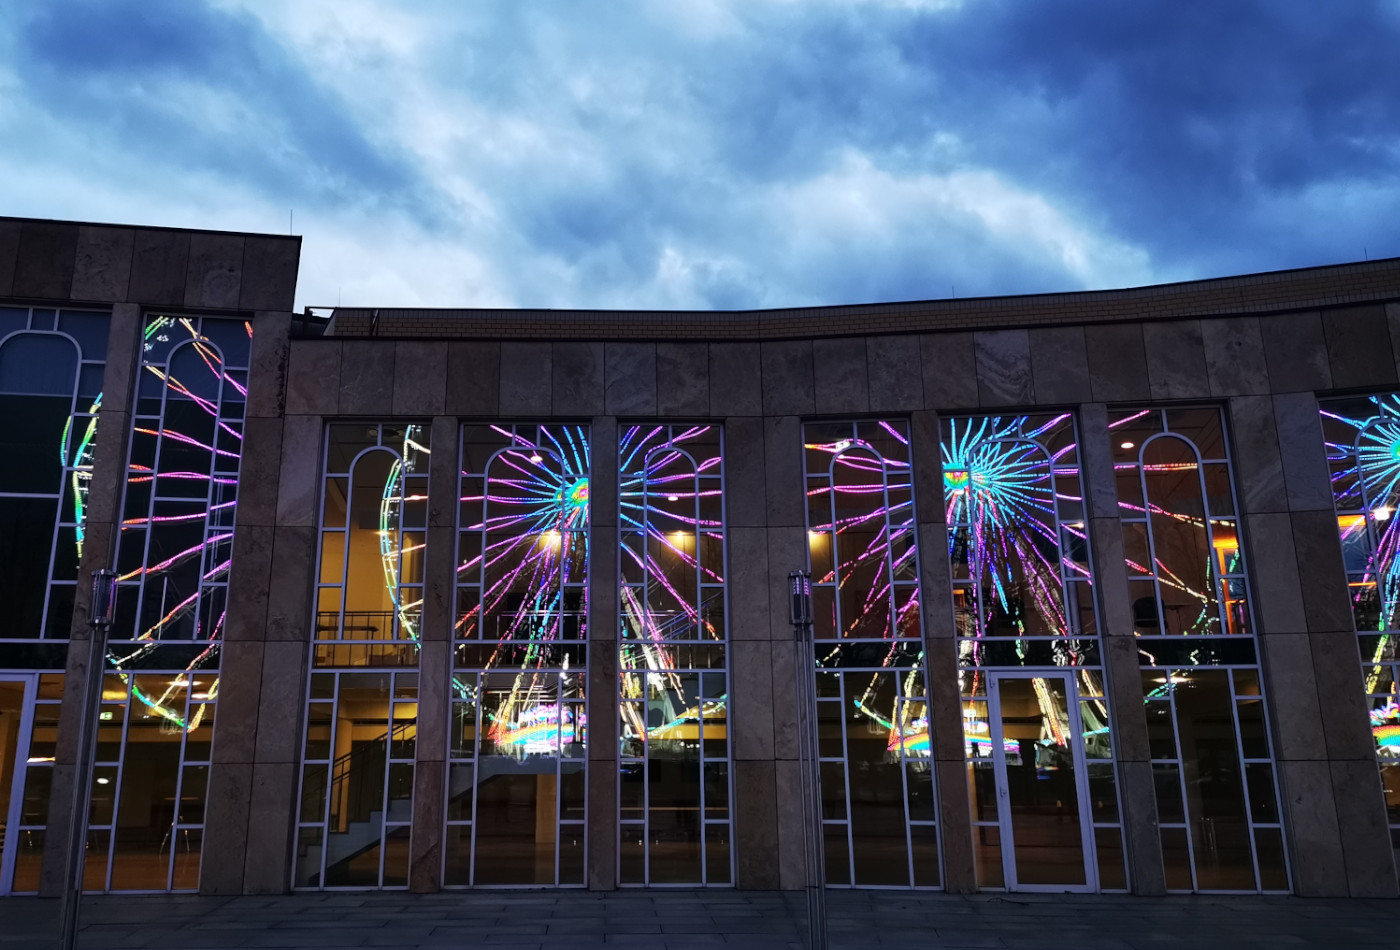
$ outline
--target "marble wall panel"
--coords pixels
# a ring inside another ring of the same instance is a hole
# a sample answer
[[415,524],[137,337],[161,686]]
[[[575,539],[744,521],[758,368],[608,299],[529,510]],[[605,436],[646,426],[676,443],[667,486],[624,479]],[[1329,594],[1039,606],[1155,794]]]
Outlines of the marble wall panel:
[[1270,387],[1273,392],[1297,392],[1329,389],[1332,385],[1329,363],[1321,316],[1318,312],[1271,315],[1259,319],[1269,373]]
[[1215,398],[1234,396],[1267,394],[1269,390],[1269,377],[1259,322],[1257,317],[1231,317],[1233,318],[1202,320],[1201,325],[1210,394]]
[[291,311],[295,305],[295,291],[301,245],[301,237],[261,236],[250,235],[245,238],[243,257],[243,272],[240,289],[239,308],[245,310],[272,310]]
[[1348,893],[1352,898],[1394,899],[1397,895],[1396,861],[1385,811],[1381,806],[1383,798],[1379,776],[1372,760],[1330,762],[1333,792],[1341,828],[1341,842],[1345,863]]
[[1325,761],[1286,761],[1278,763],[1278,777],[1284,800],[1288,826],[1294,892],[1301,897],[1343,897],[1348,891],[1346,869],[1330,768]]
[[758,416],[763,414],[763,375],[761,367],[760,346],[756,343],[711,343],[708,347],[709,373],[709,413],[713,416]]
[[1151,396],[1142,325],[1138,323],[1091,325],[1084,329],[1093,401],[1098,402],[1123,402],[1147,400]]
[[657,356],[658,414],[664,417],[703,418],[710,414],[710,394],[709,375],[710,347],[704,343],[657,343]]
[[375,340],[346,340],[342,345],[338,407],[339,415],[381,418],[391,415],[393,406],[395,351],[394,347]]
[[1200,320],[1145,323],[1142,329],[1146,354],[1151,397],[1155,400],[1171,400],[1209,397],[1211,388],[1207,373],[1202,332]]
[[1251,513],[1284,512],[1288,510],[1288,498],[1274,415],[1274,400],[1268,396],[1239,396],[1228,399],[1229,431],[1232,445],[1231,450],[1237,493],[1244,512]]
[[803,471],[802,425],[796,416],[770,417],[764,418],[765,483],[767,503],[767,524],[771,526],[805,526],[805,485]]
[[238,309],[240,301],[245,238],[240,235],[197,232],[190,235],[188,264],[186,273],[184,306],[214,309]]
[[254,317],[254,336],[251,347],[249,389],[246,410],[247,417],[273,418],[282,416],[286,412],[287,380],[289,362],[291,313],[283,311],[258,311]]
[[607,343],[605,349],[606,379],[606,410],[609,415],[654,416],[657,411],[656,346],[651,343]]
[[148,230],[139,229],[135,232],[131,275],[127,300],[150,306],[171,305],[179,306],[184,302],[191,236],[188,232]]
[[495,417],[500,411],[500,396],[501,344],[497,342],[453,341],[447,345],[448,362],[445,413],[456,416]]
[[397,416],[428,416],[443,414],[445,405],[448,350],[439,343],[423,341],[400,341],[394,344],[394,355],[392,398],[392,415]]
[[791,415],[815,412],[814,379],[814,355],[811,341],[782,341],[761,344],[763,413],[768,416]]
[[67,301],[71,293],[78,236],[78,226],[73,224],[27,221],[22,224],[13,281],[13,296]]
[[725,486],[725,517],[729,526],[763,526],[767,525],[764,422],[759,416],[735,416],[725,419],[724,442]]
[[499,413],[507,417],[546,417],[552,412],[552,348],[550,343],[518,342],[499,343]]
[[776,890],[781,887],[780,862],[774,860],[774,855],[779,853],[778,826],[778,809],[775,762],[736,760],[733,764],[735,774],[734,841],[737,859],[737,883],[740,890]]
[[976,358],[972,333],[923,334],[919,339],[919,347],[924,407],[931,410],[942,411],[977,408],[979,404]]
[[981,331],[974,334],[979,400],[982,406],[1023,406],[1032,404],[1035,398],[1030,357],[1029,331],[1024,330]]
[[838,339],[819,339],[812,342],[815,411],[820,413],[863,414],[869,412],[869,385],[867,373],[867,356],[863,337]]
[[1395,361],[1384,305],[1374,305],[1324,311],[1322,319],[1332,383],[1335,388],[1379,387],[1394,386],[1397,380]]
[[1084,331],[1082,327],[1055,327],[1029,330],[1029,341],[1032,369],[1034,397],[1042,405],[1071,405],[1091,401],[1093,397],[1088,366]]
[[334,339],[291,341],[288,354],[286,410],[288,414],[301,414],[321,416],[333,416],[338,414],[341,371],[342,341]]
[[588,416],[601,415],[604,410],[605,361],[604,344],[595,342],[554,342],[552,346],[552,394],[554,414],[560,416]]
[[922,366],[919,337],[908,335],[904,336],[876,336],[866,338],[865,345],[869,391],[869,407],[872,412],[887,414],[904,414],[923,407]]
[[72,286],[70,292],[72,300],[105,302],[126,301],[130,282],[135,232],[131,229],[84,225],[79,227]]

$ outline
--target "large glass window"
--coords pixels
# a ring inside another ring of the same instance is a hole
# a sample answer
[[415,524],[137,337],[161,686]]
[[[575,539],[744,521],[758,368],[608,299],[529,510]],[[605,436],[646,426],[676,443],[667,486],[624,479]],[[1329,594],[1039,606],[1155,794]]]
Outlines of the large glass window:
[[1289,881],[1264,697],[1257,656],[1243,548],[1223,419],[1218,408],[1120,410],[1109,417],[1134,626],[1138,644],[1168,888],[1183,891],[1286,891]]
[[94,826],[108,829],[89,842],[89,853],[107,853],[105,880],[88,877],[88,887],[111,890],[192,889],[197,886],[207,765],[218,693],[219,650],[223,627],[241,447],[252,327],[242,320],[151,315],[144,324],[116,564],[120,585],[107,659],[112,673],[104,689],[106,736],[99,758],[110,774],[97,776],[93,799],[109,801],[108,812],[94,812]]
[[582,886],[585,882],[587,607],[590,454],[588,429],[582,425],[465,425],[461,446],[457,566],[457,595],[443,881],[446,886]]
[[85,516],[103,378],[109,326],[108,314],[49,309],[0,308],[0,418],[5,422],[0,438],[0,602],[6,605],[0,620],[0,639],[68,638],[86,520]]
[[421,632],[430,444],[426,425],[338,423],[328,426],[324,455],[316,602],[293,881],[296,888],[402,888],[407,886],[418,712],[418,643]]
[[[1106,890],[1124,890],[1126,881],[1112,739],[1103,672],[1074,420],[1068,413],[1029,416],[956,417],[943,420],[941,449],[960,672],[964,735],[979,885],[984,887],[1061,885]],[[989,684],[997,675],[1006,683],[999,696],[1000,717],[993,716]]]
[[623,885],[732,883],[727,683],[722,441],[718,427],[698,425],[624,427],[619,440],[621,569],[619,709],[621,714],[619,781],[620,823],[620,880]]
[[1395,517],[1400,504],[1400,394],[1345,398],[1321,402],[1321,412],[1339,528],[1373,734],[1384,787],[1393,845],[1400,851],[1400,652],[1397,648],[1397,626],[1400,622],[1400,517]]
[[908,425],[904,421],[810,422],[804,428],[809,563],[813,580],[819,747],[827,880],[832,885],[918,887],[939,886],[940,874],[920,607]]

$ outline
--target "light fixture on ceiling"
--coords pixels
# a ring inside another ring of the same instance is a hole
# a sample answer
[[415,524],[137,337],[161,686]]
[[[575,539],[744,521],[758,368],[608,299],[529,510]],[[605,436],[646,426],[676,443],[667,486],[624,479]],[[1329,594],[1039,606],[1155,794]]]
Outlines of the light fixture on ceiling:
[[1135,447],[1135,443],[1130,441],[1125,441],[1120,444],[1120,448],[1126,450],[1131,449]]

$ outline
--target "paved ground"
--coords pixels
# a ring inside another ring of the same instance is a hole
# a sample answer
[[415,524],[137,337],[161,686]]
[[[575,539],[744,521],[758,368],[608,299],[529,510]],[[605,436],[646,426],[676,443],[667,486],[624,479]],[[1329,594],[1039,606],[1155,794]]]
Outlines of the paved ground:
[[[804,947],[805,906],[800,895],[745,892],[650,891],[606,894],[503,891],[428,895],[367,893],[231,898],[169,897],[95,897],[84,900],[81,950],[148,947],[166,950],[232,950],[236,948],[493,948],[497,950],[628,947],[685,950],[704,947],[785,950]],[[910,948],[1035,948],[1039,950],[1218,950],[1254,948],[1400,948],[1400,902],[1241,897],[1133,898],[1129,897],[952,895],[845,891],[829,896],[831,950],[894,946]],[[24,898],[0,899],[0,950],[46,950],[53,946],[58,902]]]

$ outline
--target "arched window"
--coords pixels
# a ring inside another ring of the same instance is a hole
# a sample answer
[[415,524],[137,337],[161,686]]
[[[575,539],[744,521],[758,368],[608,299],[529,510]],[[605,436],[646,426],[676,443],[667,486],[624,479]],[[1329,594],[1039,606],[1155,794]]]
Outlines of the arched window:
[[590,455],[587,426],[513,424],[463,427],[458,519],[457,589],[444,879],[445,886],[502,885],[584,886],[585,833],[588,534],[590,518]]
[[1120,410],[1109,416],[1124,546],[1156,784],[1159,825],[1169,889],[1183,891],[1287,891],[1289,882],[1263,688],[1254,637],[1243,547],[1223,418],[1218,408]]
[[830,885],[936,887],[940,882],[920,603],[908,426],[901,419],[864,422],[810,423],[804,426],[809,564],[812,572],[818,720],[821,745],[827,879]]
[[619,438],[620,508],[620,661],[619,692],[622,746],[619,766],[620,880],[625,885],[674,884],[728,884],[733,882],[730,824],[729,712],[726,658],[725,542],[722,439],[717,426],[625,426]]
[[418,653],[421,631],[427,516],[428,428],[422,425],[335,423],[328,426],[324,450],[322,506],[313,655],[310,674],[293,883],[297,888],[356,887],[401,888],[407,886],[418,715]]

